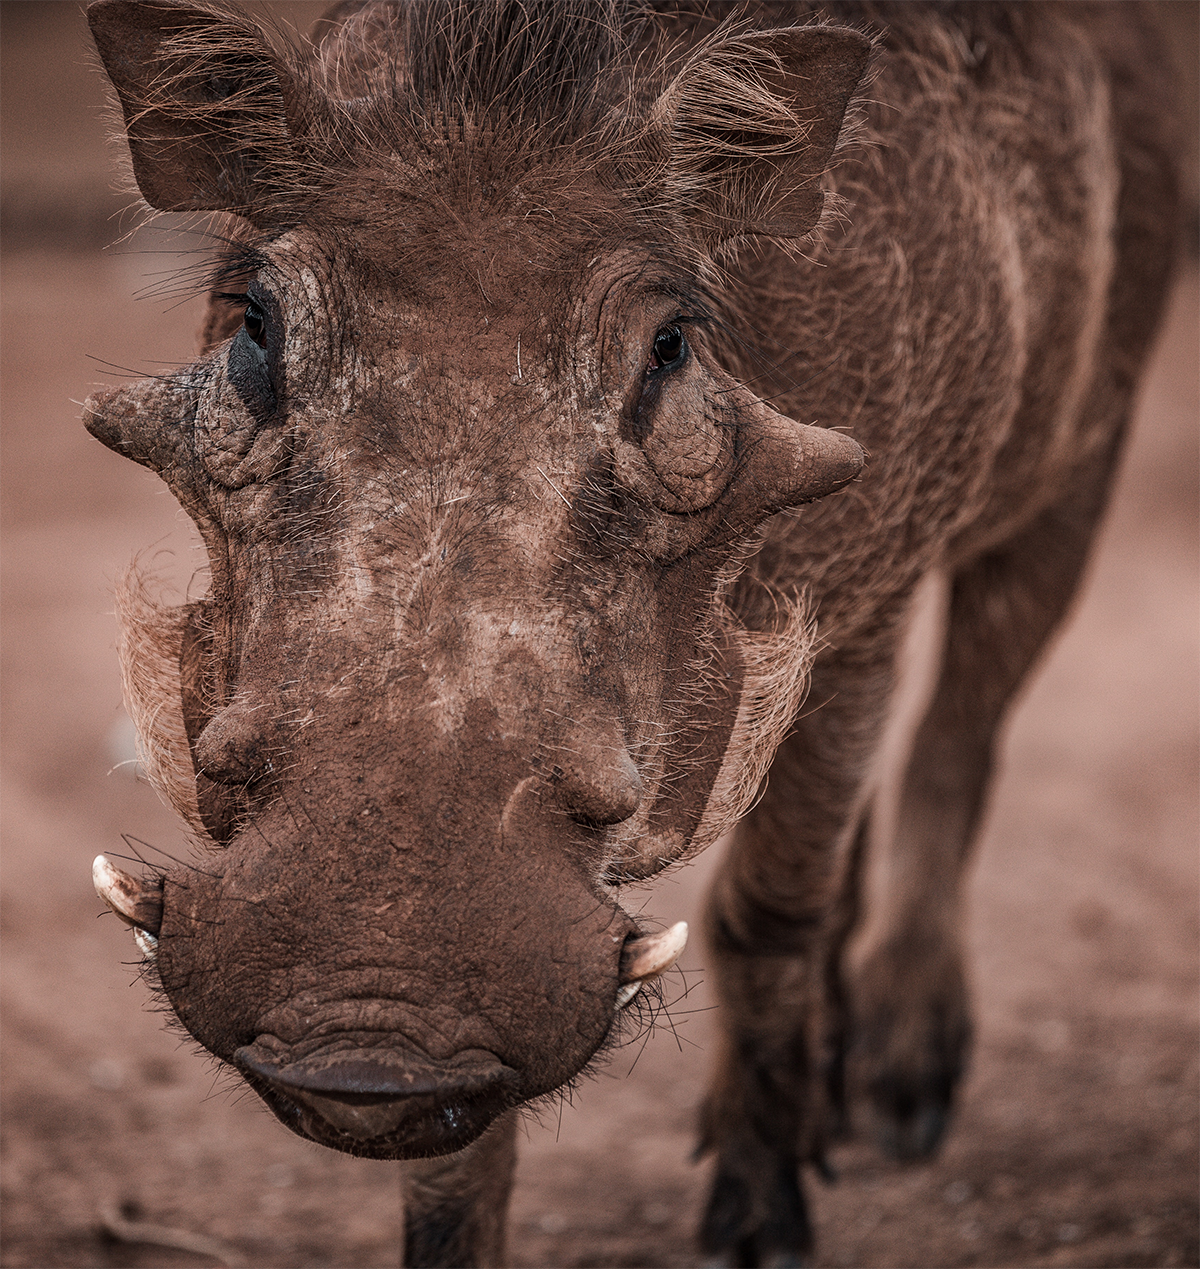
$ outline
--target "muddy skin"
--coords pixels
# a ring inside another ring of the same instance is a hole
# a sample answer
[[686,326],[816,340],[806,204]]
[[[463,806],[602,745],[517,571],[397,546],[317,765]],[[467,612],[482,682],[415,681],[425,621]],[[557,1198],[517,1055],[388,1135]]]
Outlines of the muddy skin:
[[[199,603],[168,613],[132,589],[123,601],[126,689],[159,785],[211,850],[203,868],[168,871],[157,899],[103,873],[103,895],[144,934],[169,1001],[192,1036],[240,1072],[290,1129],[354,1155],[422,1160],[409,1191],[410,1264],[497,1263],[504,1224],[481,1213],[508,1193],[515,1108],[573,1080],[608,1040],[631,989],[667,967],[620,902],[619,885],[648,877],[738,826],[706,918],[726,1034],[702,1118],[701,1146],[718,1161],[702,1239],[708,1252],[743,1265],[801,1263],[813,1241],[800,1181],[849,1085],[868,1096],[885,1150],[907,1159],[935,1149],[947,1123],[971,1035],[957,902],[1006,707],[1069,604],[1105,501],[1137,377],[1161,304],[1175,231],[1169,123],[1144,107],[1154,40],[1138,8],[869,6],[751,8],[744,28],[690,10],[580,22],[569,6],[341,5],[316,46],[288,49],[236,10],[181,3],[98,0],[88,17],[124,114],[136,180],[154,208],[221,212],[228,226],[201,357],[182,371],[91,397],[83,418],[93,436],[162,476],[205,539],[212,587]],[[931,571],[950,577],[945,657],[905,782],[886,918],[858,981],[842,983],[840,953],[854,923],[854,859],[909,605]]]

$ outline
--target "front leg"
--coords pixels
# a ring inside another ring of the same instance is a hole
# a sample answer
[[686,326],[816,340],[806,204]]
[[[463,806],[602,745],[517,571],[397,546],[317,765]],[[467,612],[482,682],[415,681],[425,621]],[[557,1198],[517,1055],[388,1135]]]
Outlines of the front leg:
[[410,1269],[495,1269],[506,1264],[506,1233],[507,1209],[515,1171],[517,1111],[510,1111],[494,1123],[478,1140],[456,1154],[404,1164],[403,1179],[405,1207],[405,1265]]
[[967,981],[963,963],[963,894],[967,865],[978,835],[991,776],[1000,725],[1013,699],[1060,624],[1078,586],[1116,461],[1130,393],[1110,386],[1106,372],[1095,389],[1096,416],[1112,413],[1112,444],[1064,480],[1061,499],[1005,543],[964,564],[951,575],[941,670],[937,686],[915,739],[903,784],[897,826],[887,849],[890,882],[873,925],[873,940],[853,980],[853,1080],[869,1097],[878,1141],[893,1158],[927,1157],[937,1148],[947,1125],[970,1046],[971,1027]]
[[706,1252],[737,1266],[801,1265],[812,1250],[813,1240],[800,1180],[801,1164],[822,1159],[821,1082],[818,1078],[825,944],[831,936],[837,896],[864,795],[863,786],[884,717],[891,682],[892,640],[865,657],[836,659],[818,667],[809,700],[826,702],[805,715],[777,754],[763,799],[738,827],[709,900],[707,919],[723,1035],[718,1064],[703,1110],[701,1149],[714,1151],[718,1162],[701,1235]]

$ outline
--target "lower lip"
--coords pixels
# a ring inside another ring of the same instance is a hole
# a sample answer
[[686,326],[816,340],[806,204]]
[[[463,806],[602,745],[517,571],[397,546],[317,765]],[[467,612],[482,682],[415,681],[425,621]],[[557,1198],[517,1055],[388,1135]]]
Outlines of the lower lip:
[[316,1143],[358,1156],[381,1159],[409,1159],[438,1156],[453,1153],[470,1144],[486,1129],[499,1112],[482,1114],[479,1109],[462,1103],[432,1104],[415,1111],[410,1120],[390,1132],[374,1138],[361,1138],[340,1130],[323,1119],[317,1112],[273,1091],[266,1099],[289,1127]]

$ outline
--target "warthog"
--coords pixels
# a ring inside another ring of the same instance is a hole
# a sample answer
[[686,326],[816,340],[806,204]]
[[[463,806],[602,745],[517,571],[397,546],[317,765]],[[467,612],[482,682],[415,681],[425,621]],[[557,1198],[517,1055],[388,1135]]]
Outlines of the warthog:
[[[706,917],[724,1037],[702,1113],[701,1145],[717,1159],[702,1241],[737,1264],[796,1263],[812,1246],[800,1183],[842,1110],[849,1068],[893,1154],[927,1154],[942,1134],[971,1035],[958,922],[963,871],[984,805],[998,722],[1070,602],[1104,501],[1168,274],[1175,201],[1158,71],[1146,9],[1072,4],[743,5],[493,0],[339,4],[300,48],[230,7],[173,0],[98,0],[88,17],[123,111],[137,184],[154,209],[224,212],[201,358],[184,369],[92,396],[84,422],[101,442],[160,473],[204,536],[212,579],[205,599],[167,611],[133,585],[121,599],[126,693],[152,776],[210,852],[163,875],[137,880],[97,860],[97,888],[133,927],[181,1023],[299,1134],[350,1154],[408,1160],[408,1264],[499,1264],[519,1107],[564,1087],[619,1033],[623,1006],[675,960],[687,930],[649,931],[620,906],[622,890],[736,829]],[[914,590],[932,572],[949,579],[942,666],[903,783],[886,910],[860,976],[847,983],[842,964],[877,787],[874,764]]]

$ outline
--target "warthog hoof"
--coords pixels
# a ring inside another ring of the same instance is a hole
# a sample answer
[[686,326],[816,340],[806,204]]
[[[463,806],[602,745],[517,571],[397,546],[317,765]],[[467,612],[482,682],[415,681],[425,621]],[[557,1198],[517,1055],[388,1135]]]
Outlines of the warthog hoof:
[[928,1158],[937,1150],[950,1123],[956,1091],[964,1070],[970,1046],[971,1029],[966,988],[958,958],[945,950],[935,957],[906,956],[887,946],[866,961],[855,992],[854,1024],[850,1055],[850,1082],[866,1095],[877,1144],[888,1157],[906,1161]]
[[806,1203],[800,1184],[798,1164],[793,1160],[780,1163],[772,1177],[742,1175],[719,1164],[712,1186],[701,1230],[701,1243],[706,1253],[714,1258],[709,1263],[747,1269],[798,1269],[809,1264],[814,1240]]

